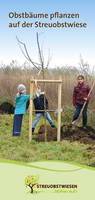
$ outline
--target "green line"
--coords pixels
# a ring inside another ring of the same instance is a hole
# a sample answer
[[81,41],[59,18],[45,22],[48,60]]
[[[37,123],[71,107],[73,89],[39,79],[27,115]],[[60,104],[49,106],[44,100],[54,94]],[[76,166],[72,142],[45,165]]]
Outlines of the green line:
[[28,163],[28,166],[42,170],[50,171],[55,172],[72,172],[81,170],[83,168],[79,168],[70,170],[59,170],[53,169],[42,167],[41,167],[34,165],[29,165]]
[[[50,171],[55,172],[71,172],[78,171],[85,168],[92,170],[95,170],[95,169],[92,169],[94,168],[87,166],[89,167],[86,166],[78,165],[80,168],[69,170],[59,170],[53,169],[42,167],[41,167],[27,163],[23,162],[16,161],[14,160],[10,160],[0,159],[0,162],[3,163],[7,163],[11,164],[9,163],[19,165],[27,167],[34,168],[42,170]],[[74,165],[74,163],[68,162],[68,163],[65,161],[60,161],[56,160],[56,161],[55,160],[53,161],[52,162],[64,162],[68,164],[70,164]],[[45,160],[41,161],[39,162],[45,162],[43,161]],[[48,162],[51,162],[50,160],[48,160]],[[47,163],[47,159],[46,161]]]
[[[5,160],[1,159],[0,162],[0,163],[4,163],[13,164],[19,165],[27,167],[34,168],[47,171],[58,172],[70,172],[77,171],[82,169],[82,167],[80,168],[69,170],[59,170],[47,168],[34,165],[22,162],[20,162],[12,160],[7,160],[3,159]],[[42,160],[41,162],[43,162]],[[50,161],[49,160],[49,162],[50,162]],[[55,162],[55,161],[54,160],[54,162]]]

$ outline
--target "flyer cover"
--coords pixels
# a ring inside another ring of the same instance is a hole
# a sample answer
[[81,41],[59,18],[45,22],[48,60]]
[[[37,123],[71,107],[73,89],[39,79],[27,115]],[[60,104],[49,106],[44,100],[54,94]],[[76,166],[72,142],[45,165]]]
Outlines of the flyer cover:
[[69,200],[82,200],[95,199],[95,191],[94,187],[95,183],[95,62],[94,58],[95,46],[95,2],[92,0],[85,1],[79,0],[69,0],[49,1],[37,0],[17,1],[7,0],[5,1],[0,1],[0,91],[0,199],[7,200],[32,200],[42,200],[53,199],[58,200],[62,199]]

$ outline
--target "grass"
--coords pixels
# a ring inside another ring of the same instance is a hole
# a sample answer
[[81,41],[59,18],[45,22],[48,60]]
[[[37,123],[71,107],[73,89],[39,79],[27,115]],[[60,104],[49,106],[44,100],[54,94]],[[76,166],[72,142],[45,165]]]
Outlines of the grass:
[[12,134],[12,130],[13,116],[11,115],[0,115],[0,158],[3,159],[8,159],[12,160],[28,162],[44,160],[54,160],[71,161],[75,163],[75,162],[81,164],[93,166],[95,166],[95,147],[94,145],[92,149],[92,145],[88,144],[89,145],[82,144],[78,142],[70,142],[65,140],[60,142],[41,142],[39,143],[33,140],[32,141],[31,143],[29,142],[28,137],[28,115],[25,116],[22,130],[22,133],[20,137],[13,137]]

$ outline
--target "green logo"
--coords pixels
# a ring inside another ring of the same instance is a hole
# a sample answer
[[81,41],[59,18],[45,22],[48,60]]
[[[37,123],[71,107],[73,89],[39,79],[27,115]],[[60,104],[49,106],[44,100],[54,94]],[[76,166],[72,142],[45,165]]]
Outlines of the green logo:
[[39,176],[35,175],[29,175],[31,176],[27,176],[25,179],[25,185],[27,186],[31,189],[31,193],[33,193],[33,187],[38,184]]

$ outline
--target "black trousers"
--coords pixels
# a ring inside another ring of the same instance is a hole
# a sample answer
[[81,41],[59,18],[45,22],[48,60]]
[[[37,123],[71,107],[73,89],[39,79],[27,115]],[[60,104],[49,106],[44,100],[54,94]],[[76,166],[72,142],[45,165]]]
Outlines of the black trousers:
[[13,128],[13,136],[20,136],[21,132],[22,123],[23,115],[24,114],[16,114],[15,116],[14,114]]

